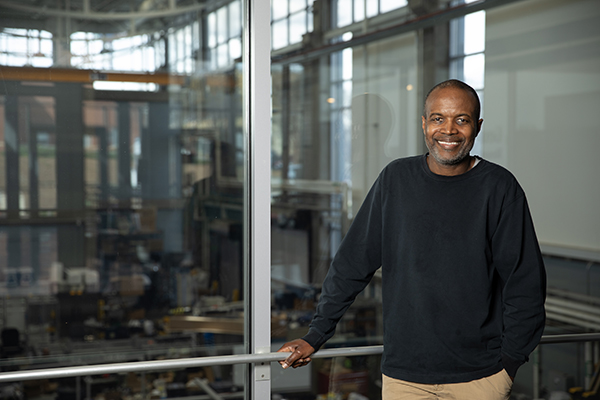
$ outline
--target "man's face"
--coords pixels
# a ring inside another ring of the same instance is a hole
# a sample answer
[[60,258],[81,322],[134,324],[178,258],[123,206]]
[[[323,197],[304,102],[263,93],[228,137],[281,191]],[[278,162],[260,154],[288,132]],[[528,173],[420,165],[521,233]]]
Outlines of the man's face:
[[476,101],[470,93],[457,88],[448,87],[435,90],[428,98],[425,108],[425,114],[422,118],[422,126],[427,146],[432,157],[428,161],[432,172],[444,175],[453,175],[452,171],[460,173],[466,172],[465,166],[470,163],[469,154],[474,144],[475,139],[481,128],[482,120],[476,120],[474,113]]

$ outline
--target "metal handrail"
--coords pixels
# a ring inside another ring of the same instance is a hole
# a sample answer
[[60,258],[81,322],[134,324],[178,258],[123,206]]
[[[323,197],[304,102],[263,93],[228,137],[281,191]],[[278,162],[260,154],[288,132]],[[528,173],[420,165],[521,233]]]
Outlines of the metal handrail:
[[[0,383],[29,380],[59,378],[131,372],[144,372],[197,367],[271,362],[284,360],[290,353],[284,352],[274,352],[274,353],[216,356],[150,361],[107,364],[88,366],[65,367],[0,373]],[[381,354],[383,350],[383,345],[367,346],[327,349],[320,350],[313,354],[310,358],[330,358],[344,356],[348,357]],[[541,338],[540,344],[548,344],[572,342],[583,342],[600,340],[600,333],[546,335]]]

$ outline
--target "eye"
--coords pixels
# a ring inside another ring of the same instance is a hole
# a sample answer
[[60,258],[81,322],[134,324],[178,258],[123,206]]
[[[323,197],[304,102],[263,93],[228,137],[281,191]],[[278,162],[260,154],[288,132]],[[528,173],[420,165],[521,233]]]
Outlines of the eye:
[[438,116],[434,117],[433,118],[432,116],[431,121],[438,123],[442,122],[442,118]]
[[468,120],[465,118],[458,118],[457,121],[458,124],[463,125],[468,123]]

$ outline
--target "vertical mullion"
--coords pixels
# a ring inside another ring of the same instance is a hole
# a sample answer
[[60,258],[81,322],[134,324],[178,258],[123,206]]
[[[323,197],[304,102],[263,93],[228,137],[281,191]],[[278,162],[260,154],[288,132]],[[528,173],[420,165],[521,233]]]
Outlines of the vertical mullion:
[[[270,53],[271,49],[270,0],[244,0],[244,86],[244,118],[247,150],[246,167],[246,209],[247,235],[246,269],[248,289],[246,293],[246,342],[250,344],[250,354],[269,353],[271,340],[270,329],[270,278],[271,249],[270,212],[271,190],[270,185],[271,161],[271,100]],[[270,363],[250,364],[246,396],[252,399],[270,399]]]

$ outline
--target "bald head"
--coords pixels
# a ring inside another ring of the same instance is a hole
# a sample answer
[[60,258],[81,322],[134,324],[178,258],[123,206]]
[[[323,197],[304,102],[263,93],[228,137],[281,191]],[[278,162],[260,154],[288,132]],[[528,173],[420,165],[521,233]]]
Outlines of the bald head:
[[476,91],[472,87],[465,83],[459,80],[454,79],[450,79],[442,82],[436,85],[428,92],[424,102],[423,111],[423,116],[427,118],[427,107],[428,101],[432,93],[440,89],[449,88],[454,88],[462,90],[466,92],[473,97],[475,106],[474,113],[473,117],[476,121],[479,120],[481,108],[480,101]]

